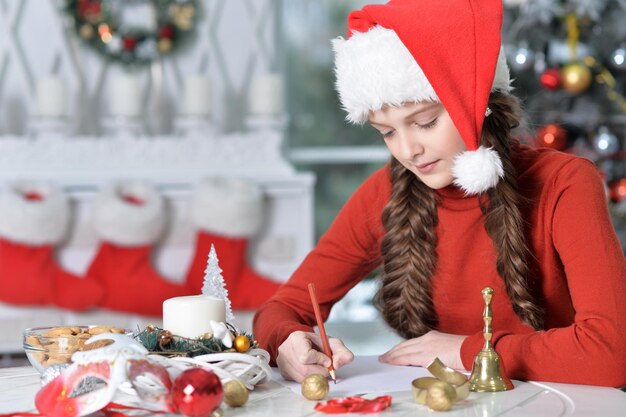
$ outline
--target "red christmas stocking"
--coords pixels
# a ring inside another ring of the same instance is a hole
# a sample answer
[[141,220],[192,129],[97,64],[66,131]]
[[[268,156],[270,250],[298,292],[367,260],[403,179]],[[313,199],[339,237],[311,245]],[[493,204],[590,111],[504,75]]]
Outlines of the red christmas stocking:
[[60,243],[66,234],[70,215],[68,198],[59,190],[50,186],[21,185],[9,188],[0,197],[0,300],[8,303],[22,305],[46,305],[50,304],[73,310],[84,310],[97,305],[103,296],[102,286],[97,283],[70,274],[58,265],[54,257],[54,246]]
[[152,246],[162,234],[165,225],[164,202],[156,190],[148,185],[135,183],[114,186],[104,189],[97,197],[94,209],[94,224],[96,231],[102,240],[99,250],[88,270],[88,277],[102,284],[106,290],[102,306],[112,310],[129,312],[150,316],[162,316],[162,302],[168,298],[191,294],[186,286],[173,283],[160,276],[152,266],[150,257]]
[[280,284],[253,271],[247,262],[247,251],[249,239],[257,233],[262,221],[263,204],[262,193],[257,184],[241,179],[212,178],[197,185],[191,197],[191,216],[197,228],[194,257],[187,274],[186,281],[194,293],[201,292],[210,246],[214,244],[233,309],[254,309],[258,307],[274,293]]

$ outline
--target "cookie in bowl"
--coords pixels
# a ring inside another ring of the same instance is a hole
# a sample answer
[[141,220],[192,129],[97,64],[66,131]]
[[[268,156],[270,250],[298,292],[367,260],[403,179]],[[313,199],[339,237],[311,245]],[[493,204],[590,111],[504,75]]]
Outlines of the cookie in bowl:
[[43,373],[46,368],[52,365],[67,364],[71,363],[71,357],[74,352],[81,351],[90,350],[108,345],[110,341],[102,340],[86,345],[86,341],[93,336],[104,333],[112,333],[133,335],[130,331],[122,328],[111,326],[51,326],[49,327],[42,327],[30,328],[23,331],[23,347],[27,357],[31,364],[38,372]]

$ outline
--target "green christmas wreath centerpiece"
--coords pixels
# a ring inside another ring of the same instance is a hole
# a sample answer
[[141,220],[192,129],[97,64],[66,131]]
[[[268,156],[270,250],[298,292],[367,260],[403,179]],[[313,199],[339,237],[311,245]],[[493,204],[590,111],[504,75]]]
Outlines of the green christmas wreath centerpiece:
[[227,329],[234,337],[232,341],[226,344],[217,335],[209,333],[197,338],[187,338],[172,334],[170,331],[162,329],[153,325],[146,326],[146,328],[135,335],[135,339],[139,341],[150,353],[168,356],[180,356],[193,357],[201,355],[216,353],[229,352],[247,353],[252,349],[257,348],[257,344],[251,334],[237,330],[235,327],[228,323],[223,323]]
[[[193,34],[197,16],[197,0],[65,0],[65,10],[70,17],[77,34],[82,40],[109,59],[129,65],[145,65],[163,56],[171,54],[179,50]],[[138,17],[133,8],[146,12]],[[149,22],[139,22],[140,18],[144,18]],[[131,13],[133,18],[127,19]],[[127,24],[123,20],[130,20]]]

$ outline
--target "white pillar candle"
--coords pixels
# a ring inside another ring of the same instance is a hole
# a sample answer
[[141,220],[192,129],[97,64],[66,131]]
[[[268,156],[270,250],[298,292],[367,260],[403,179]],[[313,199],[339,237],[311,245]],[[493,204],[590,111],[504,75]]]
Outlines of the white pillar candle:
[[177,297],[168,299],[163,302],[163,328],[170,331],[172,334],[189,338],[197,338],[208,332],[212,332],[210,321],[225,322],[225,304],[224,300],[209,296],[203,295]]
[[193,76],[186,79],[185,82],[183,104],[183,113],[187,115],[209,116],[212,110],[212,86],[211,81],[208,77],[202,76]]
[[117,76],[112,81],[111,95],[110,102],[110,113],[115,116],[136,117],[141,114],[141,90],[137,78],[130,75]]
[[66,115],[66,94],[64,82],[59,76],[47,76],[37,80],[36,91],[36,97],[37,115],[42,116],[58,117]]
[[280,114],[284,111],[283,97],[284,91],[282,77],[277,74],[260,74],[253,77],[251,83],[249,97],[249,114],[257,116],[275,116]]

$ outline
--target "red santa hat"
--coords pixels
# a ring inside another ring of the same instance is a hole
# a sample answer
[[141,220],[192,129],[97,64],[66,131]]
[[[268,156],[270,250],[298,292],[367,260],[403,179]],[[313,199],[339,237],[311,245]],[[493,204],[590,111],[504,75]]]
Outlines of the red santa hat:
[[511,90],[509,72],[501,46],[502,0],[392,0],[383,5],[370,5],[351,13],[348,18],[348,39],[338,38],[334,40],[336,85],[343,108],[347,111],[347,121],[360,124],[366,122],[369,112],[379,110],[386,105],[398,106],[406,102],[435,101],[444,105],[469,150],[457,156],[453,168],[454,182],[468,194],[481,193],[496,185],[503,172],[501,160],[495,150],[480,146],[481,133],[490,93],[495,91],[507,93]]

